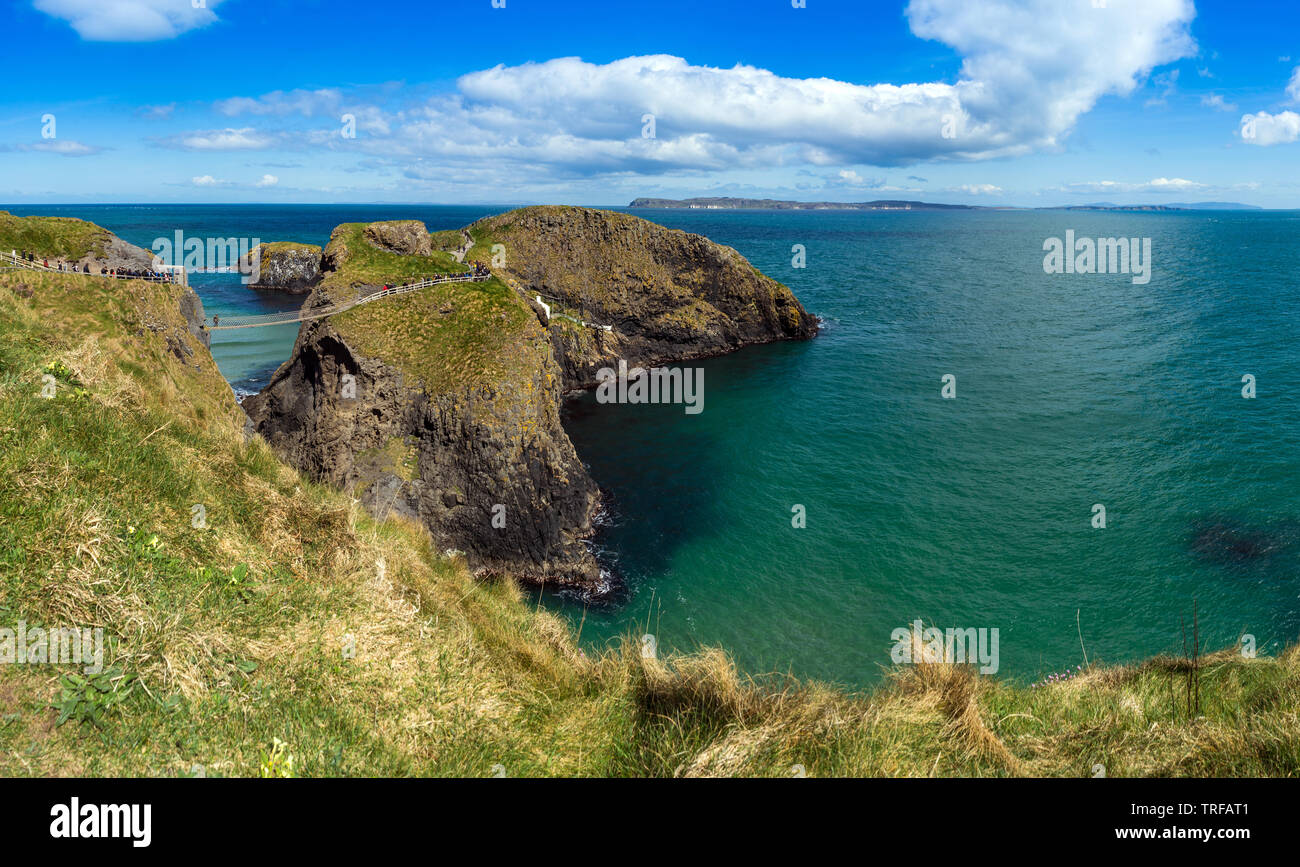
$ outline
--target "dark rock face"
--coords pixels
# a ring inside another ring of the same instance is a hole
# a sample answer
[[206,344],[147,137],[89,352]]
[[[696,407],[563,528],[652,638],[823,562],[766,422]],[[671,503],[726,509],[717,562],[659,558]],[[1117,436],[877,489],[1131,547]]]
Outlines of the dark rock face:
[[[583,321],[613,329],[566,329],[553,337],[569,388],[593,387],[597,370],[622,358],[632,365],[648,366],[727,353],[744,346],[778,340],[811,338],[818,333],[818,324],[787,287],[755,270],[737,251],[694,234],[668,229],[627,214],[570,207],[530,207],[483,219],[470,228],[486,233],[505,248],[505,266],[493,268],[530,300],[540,293],[546,303]],[[471,249],[469,256],[491,264],[491,249],[482,244]]]
[[263,244],[249,254],[260,257],[260,269],[257,281],[249,286],[255,289],[284,291],[293,294],[307,294],[319,282],[321,275],[322,248],[310,245],[286,244]]
[[205,327],[205,315],[201,300],[193,290],[188,287],[184,287],[179,302],[179,308],[187,323],[188,329],[193,336],[206,348],[210,348],[210,334]]
[[373,223],[367,226],[364,231],[365,239],[379,249],[404,255],[429,255],[432,251],[432,241],[424,224],[418,221],[408,220]]
[[147,270],[153,267],[154,255],[148,251],[130,244],[115,235],[110,235],[105,244],[104,255],[98,258],[85,257],[77,264],[84,268],[88,264],[95,272],[100,266],[109,269],[124,269]]
[[592,532],[591,520],[599,504],[599,491],[583,467],[559,422],[560,376],[540,328],[536,329],[537,364],[523,374],[525,381],[492,387],[473,386],[430,395],[383,360],[359,356],[327,320],[304,324],[292,356],[264,391],[243,401],[254,427],[280,455],[311,476],[352,490],[375,515],[397,512],[422,522],[440,548],[460,550],[479,575],[509,574],[524,582],[569,588],[586,597],[597,598],[612,589],[581,540]]

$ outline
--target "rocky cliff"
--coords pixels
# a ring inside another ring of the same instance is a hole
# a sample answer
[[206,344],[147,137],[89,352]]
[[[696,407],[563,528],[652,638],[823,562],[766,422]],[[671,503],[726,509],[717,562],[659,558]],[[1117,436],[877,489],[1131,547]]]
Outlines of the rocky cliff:
[[[528,583],[567,587],[593,599],[613,589],[582,541],[590,532],[600,495],[559,422],[563,390],[591,385],[598,367],[625,359],[634,364],[677,361],[725,352],[747,344],[813,336],[818,326],[786,287],[760,274],[732,249],[628,216],[575,208],[526,208],[476,223],[465,230],[473,241],[465,261],[479,259],[495,267],[489,281],[440,285],[367,304],[303,325],[291,357],[263,392],[243,402],[255,427],[286,460],[322,480],[351,489],[374,512],[396,510],[422,522],[440,547],[459,549],[481,574],[508,573]],[[462,232],[428,233],[422,223],[402,222],[338,226],[322,256],[322,280],[307,301],[308,307],[339,300],[363,285],[399,284],[421,276],[465,270],[451,255],[466,250]],[[550,316],[533,299],[539,293],[549,299]]]
[[[424,524],[440,548],[461,550],[478,574],[508,573],[527,583],[566,587],[595,598],[610,588],[581,540],[589,534],[599,495],[560,424],[562,377],[546,333],[532,309],[506,285],[495,282],[434,286],[303,325],[292,355],[265,390],[243,402],[256,430],[287,460],[317,478],[351,489],[374,512],[400,511]],[[390,255],[407,261],[388,263],[389,270],[406,280],[413,269],[435,274],[448,267],[441,257],[397,254],[368,247],[366,230],[340,226],[326,258],[334,267],[308,304],[343,295],[349,285],[369,283]]]
[[320,246],[282,242],[269,244],[262,244],[248,254],[251,259],[255,257],[259,262],[258,279],[249,286],[255,289],[283,291],[292,294],[308,294],[320,280],[322,251]]
[[[530,299],[540,294],[553,311],[571,315],[569,320],[553,318],[552,336],[570,388],[592,387],[597,369],[626,358],[630,366],[647,366],[723,354],[747,345],[816,336],[818,324],[787,287],[762,274],[735,250],[695,234],[669,229],[628,214],[572,207],[530,207],[487,218],[468,227],[476,242],[467,259],[483,261]],[[612,329],[570,327],[573,320],[608,327]]]

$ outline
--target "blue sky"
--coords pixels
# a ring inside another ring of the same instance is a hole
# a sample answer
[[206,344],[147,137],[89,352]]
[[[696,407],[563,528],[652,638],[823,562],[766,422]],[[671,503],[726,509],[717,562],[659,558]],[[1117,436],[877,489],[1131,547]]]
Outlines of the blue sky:
[[730,195],[848,201],[888,198],[1031,206],[1098,202],[1239,201],[1271,207],[1300,207],[1300,4],[1283,0],[810,0],[800,9],[789,1],[567,0],[422,0],[296,0],[9,0],[0,10],[3,46],[7,83],[0,102],[0,202],[371,202],[624,204],[636,196]]

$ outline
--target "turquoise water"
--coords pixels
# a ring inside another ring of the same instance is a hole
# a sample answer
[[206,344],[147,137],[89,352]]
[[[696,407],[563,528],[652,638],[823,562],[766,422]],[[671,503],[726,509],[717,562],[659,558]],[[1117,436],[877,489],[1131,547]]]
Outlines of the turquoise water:
[[[1089,658],[1119,662],[1181,647],[1180,622],[1197,605],[1202,632],[1214,648],[1250,632],[1265,651],[1300,634],[1300,410],[1293,395],[1300,368],[1294,346],[1300,310],[1300,213],[911,212],[835,213],[640,211],[642,216],[734,246],[761,270],[786,283],[827,325],[816,341],[758,347],[705,362],[705,412],[687,416],[680,407],[598,405],[590,395],[571,401],[566,411],[569,434],[611,502],[598,550],[627,579],[628,597],[618,606],[588,609],[556,597],[544,600],[581,626],[584,644],[650,629],[662,649],[721,644],[751,673],[787,671],[855,686],[870,684],[889,661],[890,633],[918,618],[939,626],[999,628],[1001,673],[1028,679],[1082,662],[1076,610]],[[415,217],[436,229],[457,227],[495,209],[416,207],[46,208],[12,209],[92,218],[139,245],[172,231],[322,243],[339,221]],[[1044,274],[1042,242],[1069,229],[1081,237],[1150,237],[1155,261],[1151,283],[1136,286],[1127,275]],[[224,373],[241,389],[255,389],[287,355],[296,331],[289,327],[218,333],[212,348]],[[194,279],[210,314],[281,309],[298,301],[258,295],[221,274]],[[957,399],[940,397],[942,375],[956,376]],[[1243,400],[1241,377],[1255,375],[1259,397]],[[806,245],[807,268],[791,268],[793,244]],[[1107,507],[1107,528],[1091,526],[1095,503]],[[807,510],[807,528],[790,526],[795,503]]]
[[[1076,610],[1089,657],[1122,661],[1181,646],[1179,619],[1197,604],[1203,633],[1215,648],[1251,632],[1262,648],[1300,633],[1300,466],[1295,339],[1300,300],[1300,213],[1151,214],[1058,212],[804,214],[664,211],[647,216],[734,245],[763,271],[790,285],[808,308],[827,319],[824,333],[813,342],[762,347],[705,362],[705,411],[689,417],[678,408],[599,405],[589,397],[571,408],[568,431],[597,480],[612,496],[613,524],[599,540],[630,580],[632,600],[614,611],[565,609],[596,644],[648,623],[661,648],[722,644],[751,672],[788,671],[854,685],[870,683],[889,660],[891,631],[919,617],[938,626],[999,628],[1002,673],[1028,678],[1082,662]],[[1045,275],[1042,241],[1072,228],[1081,237],[1151,237],[1155,272],[1146,286],[1121,275]],[[807,268],[791,268],[791,245],[806,245]],[[957,399],[941,398],[941,376],[956,375]],[[790,526],[794,503],[807,507],[807,529]],[[1243,400],[1241,377],[1257,377],[1258,398]],[[1108,508],[1105,530],[1090,524],[1096,502]]]

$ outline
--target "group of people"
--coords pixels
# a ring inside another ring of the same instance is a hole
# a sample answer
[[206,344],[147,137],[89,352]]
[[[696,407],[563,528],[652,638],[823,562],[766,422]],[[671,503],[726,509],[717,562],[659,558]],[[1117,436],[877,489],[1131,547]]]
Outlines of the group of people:
[[[38,258],[35,254],[25,250],[20,253],[16,250],[11,252],[11,256],[16,259],[34,264],[39,262],[43,267],[48,268],[52,267],[47,259]],[[57,270],[64,270],[63,263],[58,261],[57,266]],[[72,266],[74,270],[76,266]]]
[[[448,274],[430,279],[440,280],[447,278],[464,278],[477,279],[490,276],[491,272],[487,266],[480,262],[475,261],[473,265],[472,269],[458,274]],[[383,291],[387,292],[392,289],[400,287],[394,284],[383,284]]]
[[171,282],[175,280],[175,274],[168,272],[156,271],[149,269],[105,269],[101,267],[99,271],[100,275],[126,279],[143,279],[156,281]]
[[25,250],[20,253],[16,250],[11,252],[13,258],[33,264],[39,263],[42,267],[59,272],[93,274],[109,277],[127,279],[145,279],[157,281],[174,281],[174,274],[148,269],[118,268],[108,268],[100,266],[94,271],[88,262],[80,264],[58,260],[52,266],[48,258],[43,258]]

